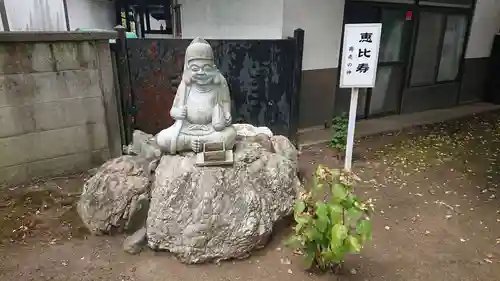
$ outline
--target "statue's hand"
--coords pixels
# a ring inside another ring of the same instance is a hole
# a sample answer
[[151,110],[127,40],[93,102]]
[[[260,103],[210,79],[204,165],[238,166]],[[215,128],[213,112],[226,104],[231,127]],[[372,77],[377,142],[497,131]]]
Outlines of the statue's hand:
[[174,118],[176,120],[184,120],[186,118],[187,114],[187,109],[185,106],[181,108],[172,108],[171,113],[172,118]]
[[227,127],[231,125],[232,123],[232,117],[233,116],[229,115],[225,117],[225,126]]
[[213,124],[214,129],[219,132],[225,129],[226,128],[225,124],[221,123],[215,123],[217,124]]
[[198,139],[196,139],[191,141],[191,149],[196,153],[197,153],[201,152],[202,146],[202,144],[200,140]]

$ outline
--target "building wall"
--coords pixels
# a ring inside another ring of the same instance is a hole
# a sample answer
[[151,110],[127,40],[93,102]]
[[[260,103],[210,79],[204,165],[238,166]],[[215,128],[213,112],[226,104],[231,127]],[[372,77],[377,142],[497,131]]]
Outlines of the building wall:
[[464,103],[476,101],[483,99],[485,92],[485,88],[489,70],[488,68],[489,58],[495,34],[500,30],[500,1],[496,0],[477,0],[471,27],[469,40],[465,56],[464,70],[460,94],[460,102]]
[[283,27],[283,37],[293,36],[293,31],[299,27],[305,30],[303,70],[333,68],[337,68],[340,49],[340,44],[342,32],[344,1],[318,0],[310,0],[306,1],[300,0],[284,0]]
[[500,30],[500,1],[496,0],[477,0],[477,2],[472,23],[470,36],[465,58],[478,58],[489,57],[495,34]]
[[78,28],[104,29],[111,30],[116,26],[115,19],[115,8],[113,2],[104,0],[67,0],[68,13],[70,24],[70,29],[74,30]]
[[288,0],[230,0],[179,0],[178,2],[181,6],[182,33],[183,38],[193,38],[197,36],[203,37],[209,39],[276,39],[282,37],[283,17],[283,2]]
[[4,0],[10,28],[11,31],[66,31],[66,26],[65,21],[64,8],[62,0]]
[[[102,162],[109,157],[111,147],[115,153],[120,140],[119,135],[109,121],[108,116],[119,116],[110,105],[110,97],[114,97],[111,61],[108,40],[64,41],[41,43],[35,41],[55,40],[56,36],[48,37],[38,34],[21,34],[16,37],[22,39],[12,42],[13,35],[5,39],[0,35],[0,185],[21,183],[36,177],[42,177],[85,170]],[[115,132],[115,139],[110,138],[109,132]],[[23,40],[32,35],[31,43]],[[78,36],[66,33],[66,38]]]
[[344,0],[333,1],[329,0],[284,0],[284,22],[283,33],[284,37],[293,35],[293,30],[300,28],[305,30],[302,86],[300,100],[299,127],[303,128],[321,125],[330,121],[333,115],[334,95],[337,85],[337,70],[339,62],[340,44],[342,35]]

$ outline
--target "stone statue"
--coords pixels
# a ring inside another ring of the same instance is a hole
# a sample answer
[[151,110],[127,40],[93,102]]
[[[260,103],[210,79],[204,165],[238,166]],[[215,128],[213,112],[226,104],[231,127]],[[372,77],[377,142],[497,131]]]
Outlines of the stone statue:
[[227,150],[233,149],[236,137],[236,130],[231,124],[232,120],[231,113],[231,102],[229,90],[226,80],[216,67],[211,46],[204,40],[200,38],[195,38],[186,49],[184,69],[182,80],[178,88],[170,113],[175,122],[172,126],[161,131],[156,137],[157,143],[161,150],[169,154],[174,154],[178,152],[191,150],[198,153],[202,151],[204,143],[222,142]]

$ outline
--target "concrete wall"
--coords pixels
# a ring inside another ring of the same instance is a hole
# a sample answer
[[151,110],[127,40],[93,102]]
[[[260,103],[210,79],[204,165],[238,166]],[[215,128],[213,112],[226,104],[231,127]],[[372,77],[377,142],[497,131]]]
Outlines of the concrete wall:
[[113,2],[100,0],[67,0],[68,12],[70,27],[70,31],[79,28],[104,29],[113,30],[113,27],[116,26],[115,19],[116,16]]
[[0,185],[24,182],[36,177],[41,177],[85,170],[107,159],[110,155],[110,149],[114,155],[120,148],[119,128],[117,123],[116,100],[114,100],[113,75],[108,41],[116,33],[102,33],[98,36],[88,33],[58,33],[57,34],[22,32],[18,33],[0,33]]
[[283,2],[288,0],[230,0],[179,0],[178,3],[182,5],[181,10],[182,34],[183,38],[192,38],[199,36],[209,39],[276,39],[282,37],[283,15]]

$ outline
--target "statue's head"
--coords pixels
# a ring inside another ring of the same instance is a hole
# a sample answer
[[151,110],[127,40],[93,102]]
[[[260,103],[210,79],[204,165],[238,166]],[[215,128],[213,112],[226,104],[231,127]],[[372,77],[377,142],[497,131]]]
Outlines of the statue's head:
[[213,51],[208,42],[198,37],[197,36],[190,44],[186,50],[185,57],[184,76],[184,81],[188,84],[194,83],[199,85],[218,84],[220,83],[220,73],[215,65]]

